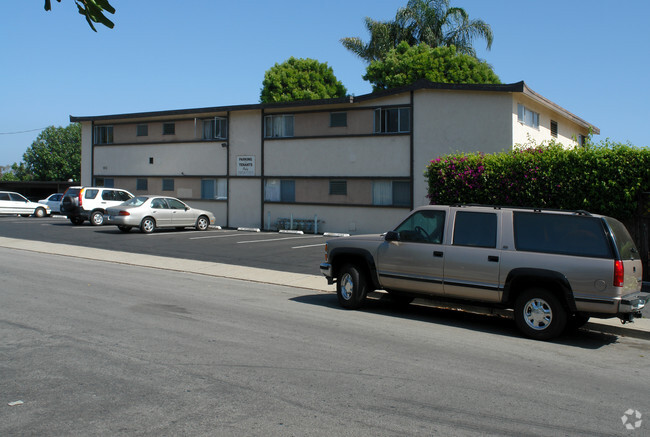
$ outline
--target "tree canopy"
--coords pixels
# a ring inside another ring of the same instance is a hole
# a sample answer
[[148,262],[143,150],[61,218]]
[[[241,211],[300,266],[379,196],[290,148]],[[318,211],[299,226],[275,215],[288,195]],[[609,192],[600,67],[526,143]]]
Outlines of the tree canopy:
[[276,64],[265,72],[260,98],[261,103],[283,102],[303,100],[311,100],[344,97],[347,91],[341,82],[337,80],[331,67],[314,59],[297,59],[293,57],[280,64]]
[[470,55],[458,53],[454,46],[433,48],[424,43],[412,47],[402,41],[396,49],[390,50],[383,60],[374,61],[367,68],[363,79],[372,83],[374,91],[389,89],[401,86],[409,85],[420,79],[425,79],[433,82],[448,83],[483,84],[497,84],[501,83],[499,78],[488,64],[477,59]]
[[[112,29],[114,27],[114,23],[104,15],[104,11],[114,15],[115,9],[110,4],[108,0],[75,0],[75,3],[78,9],[79,14],[84,15],[88,24],[94,32],[98,32],[93,24],[94,23],[100,23],[107,27]],[[51,10],[51,0],[45,0],[44,8],[47,12]],[[61,0],[57,0],[60,4]]]
[[36,139],[23,155],[23,162],[12,164],[12,173],[5,173],[1,176],[3,180],[40,181],[62,181],[71,179],[80,180],[81,164],[81,125],[74,123],[64,127],[49,126],[41,132]]
[[450,0],[409,0],[406,7],[398,9],[394,20],[383,22],[366,17],[365,24],[370,34],[370,42],[364,43],[359,37],[350,37],[341,39],[341,43],[348,49],[369,63],[374,61],[383,59],[390,50],[396,48],[402,41],[410,45],[425,43],[432,47],[447,46],[454,45],[460,53],[477,56],[473,45],[474,39],[479,38],[484,39],[489,50],[493,41],[493,34],[489,25],[482,20],[472,20],[464,9],[450,6]]

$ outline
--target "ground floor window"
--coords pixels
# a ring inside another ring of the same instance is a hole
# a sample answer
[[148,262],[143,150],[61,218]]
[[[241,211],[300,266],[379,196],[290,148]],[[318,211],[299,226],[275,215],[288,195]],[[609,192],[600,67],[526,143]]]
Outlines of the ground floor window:
[[162,182],[162,191],[174,191],[174,179],[163,179]]
[[389,181],[373,181],[372,186],[372,201],[373,205],[402,206],[410,206],[411,200],[410,183],[407,181]]
[[272,202],[295,203],[295,180],[266,179],[265,182],[265,201]]
[[140,178],[136,179],[136,190],[141,191],[147,191],[148,189],[148,180],[145,178]]
[[227,190],[227,179],[223,178],[217,179],[203,179],[201,182],[201,199],[223,200],[227,199],[228,195]]

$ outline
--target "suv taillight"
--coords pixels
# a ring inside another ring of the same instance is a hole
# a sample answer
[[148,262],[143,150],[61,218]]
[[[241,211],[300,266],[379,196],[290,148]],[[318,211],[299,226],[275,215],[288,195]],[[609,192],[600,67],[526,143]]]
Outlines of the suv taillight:
[[79,190],[78,199],[78,206],[81,207],[82,205],[83,189],[81,189]]
[[619,260],[615,260],[614,269],[614,273],[613,286],[618,287],[623,287],[624,285],[624,268],[623,261]]

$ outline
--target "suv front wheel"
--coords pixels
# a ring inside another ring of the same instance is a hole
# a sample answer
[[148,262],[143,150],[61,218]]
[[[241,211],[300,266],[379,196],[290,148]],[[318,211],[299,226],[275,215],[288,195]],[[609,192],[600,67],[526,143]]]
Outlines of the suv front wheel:
[[338,300],[341,306],[347,309],[357,309],[362,306],[367,294],[368,290],[366,277],[356,264],[346,264],[340,271],[337,282],[337,294]]
[[562,305],[559,299],[551,292],[543,288],[533,288],[525,291],[518,296],[515,305],[515,312],[514,319],[520,331],[525,335],[531,338],[539,340],[548,340],[558,336],[565,328],[567,321],[567,312]]

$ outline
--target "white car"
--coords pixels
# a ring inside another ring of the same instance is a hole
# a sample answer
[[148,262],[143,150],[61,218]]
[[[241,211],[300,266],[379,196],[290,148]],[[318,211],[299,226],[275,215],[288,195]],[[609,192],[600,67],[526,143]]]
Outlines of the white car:
[[38,203],[48,205],[53,213],[60,213],[60,209],[61,201],[63,197],[63,193],[56,193],[52,194],[45,199],[38,200]]
[[42,217],[51,215],[51,210],[49,206],[38,203],[32,202],[20,194],[14,192],[0,191],[0,214],[18,214],[25,217],[32,215],[36,217]]

